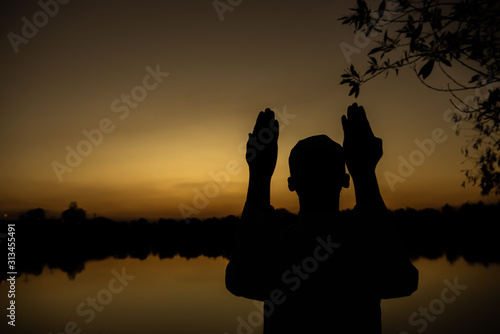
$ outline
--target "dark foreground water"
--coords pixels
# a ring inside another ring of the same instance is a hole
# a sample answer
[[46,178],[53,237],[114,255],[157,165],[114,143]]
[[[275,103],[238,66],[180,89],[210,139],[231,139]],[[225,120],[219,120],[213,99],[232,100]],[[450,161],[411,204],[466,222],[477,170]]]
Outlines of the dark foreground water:
[[[228,259],[199,257],[188,260],[179,256],[163,259],[150,255],[145,260],[131,259],[110,259],[86,262],[84,270],[71,281],[63,271],[46,269],[38,276],[24,274],[16,279],[15,292],[16,314],[15,327],[9,326],[6,314],[9,284],[5,280],[0,287],[2,308],[1,333],[203,333],[211,334],[238,333],[262,333],[262,316],[259,312],[260,303],[233,296],[224,287],[224,272]],[[444,258],[432,260],[422,258],[414,262],[420,273],[419,289],[411,297],[382,301],[383,334],[424,333],[489,333],[500,333],[500,265],[469,265],[461,258],[451,264]]]

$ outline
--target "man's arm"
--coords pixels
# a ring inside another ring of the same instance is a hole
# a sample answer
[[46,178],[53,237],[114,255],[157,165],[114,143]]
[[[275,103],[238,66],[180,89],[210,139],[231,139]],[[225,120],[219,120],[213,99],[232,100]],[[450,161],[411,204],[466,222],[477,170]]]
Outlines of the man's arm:
[[279,126],[274,114],[269,108],[259,114],[253,132],[249,134],[247,145],[246,159],[249,166],[249,182],[246,203],[242,213],[240,225],[235,241],[235,247],[233,255],[226,269],[226,286],[229,291],[238,296],[261,300],[269,297],[269,292],[273,284],[273,263],[270,259],[272,255],[274,209],[270,204],[270,185],[277,158],[277,143],[279,132]]
[[382,140],[374,136],[366,116],[365,109],[354,103],[352,106],[348,107],[347,116],[342,116],[342,124],[344,132],[344,141],[343,145],[347,168],[352,177],[355,189],[356,205],[357,209],[364,212],[373,211],[378,212],[387,210],[385,204],[380,193],[375,171],[376,166],[383,154],[382,145]]
[[382,140],[374,136],[366,116],[365,109],[355,103],[348,108],[347,115],[342,117],[342,123],[344,131],[344,151],[347,165],[355,186],[356,206],[363,218],[370,217],[373,221],[367,222],[364,232],[373,262],[370,270],[377,273],[374,278],[378,287],[381,298],[394,298],[408,296],[418,288],[418,271],[413,265],[404,251],[399,237],[392,226],[387,225],[386,207],[380,193],[375,171],[376,166],[382,155]]

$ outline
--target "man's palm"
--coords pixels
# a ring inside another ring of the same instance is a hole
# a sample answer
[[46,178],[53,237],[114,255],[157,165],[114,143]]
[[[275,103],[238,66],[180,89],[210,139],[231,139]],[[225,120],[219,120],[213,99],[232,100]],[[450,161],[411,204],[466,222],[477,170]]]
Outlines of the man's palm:
[[353,177],[363,173],[373,172],[383,153],[382,148],[382,140],[374,136],[363,107],[359,107],[355,102],[352,106],[348,107],[347,116],[342,116],[342,124],[344,132],[344,140],[343,144],[347,167]]
[[277,158],[277,142],[279,134],[279,126],[278,122],[275,118],[274,112],[267,108],[264,112],[260,112],[257,119],[253,132],[249,134],[247,145],[246,159],[249,166],[251,175],[270,179],[275,169]]

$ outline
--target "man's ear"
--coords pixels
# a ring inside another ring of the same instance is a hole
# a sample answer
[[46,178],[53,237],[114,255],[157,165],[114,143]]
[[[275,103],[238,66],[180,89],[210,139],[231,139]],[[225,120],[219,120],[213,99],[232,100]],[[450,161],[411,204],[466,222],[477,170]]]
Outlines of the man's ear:
[[293,178],[291,177],[289,177],[288,180],[288,187],[291,192],[296,191],[296,186]]
[[346,173],[344,175],[342,186],[344,188],[348,188],[350,184],[350,175]]

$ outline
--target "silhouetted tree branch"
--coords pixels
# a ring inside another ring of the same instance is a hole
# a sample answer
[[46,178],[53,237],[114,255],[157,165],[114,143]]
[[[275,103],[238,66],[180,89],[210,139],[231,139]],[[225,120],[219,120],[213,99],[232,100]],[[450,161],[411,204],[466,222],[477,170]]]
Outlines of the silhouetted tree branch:
[[[487,195],[491,193],[500,194],[500,90],[498,86],[500,76],[500,2],[493,0],[454,0],[450,1],[436,0],[382,0],[376,8],[370,8],[366,0],[357,0],[357,4],[348,15],[340,18],[343,24],[354,26],[355,32],[362,32],[377,44],[368,53],[368,68],[364,73],[357,71],[353,64],[341,75],[342,79],[341,84],[348,84],[351,88],[349,95],[359,95],[361,85],[383,74],[387,77],[390,72],[399,75],[399,70],[407,67],[411,68],[422,83],[430,89],[451,94],[450,101],[456,110],[453,120],[458,123],[457,135],[462,129],[471,133],[470,140],[462,151],[467,160],[472,161],[472,167],[465,171],[465,180],[463,186],[467,183],[480,186],[482,195]],[[430,74],[437,71],[447,81],[444,86],[440,86],[430,80]],[[467,103],[461,95],[473,93],[473,99]],[[469,79],[463,81],[464,72]]]

